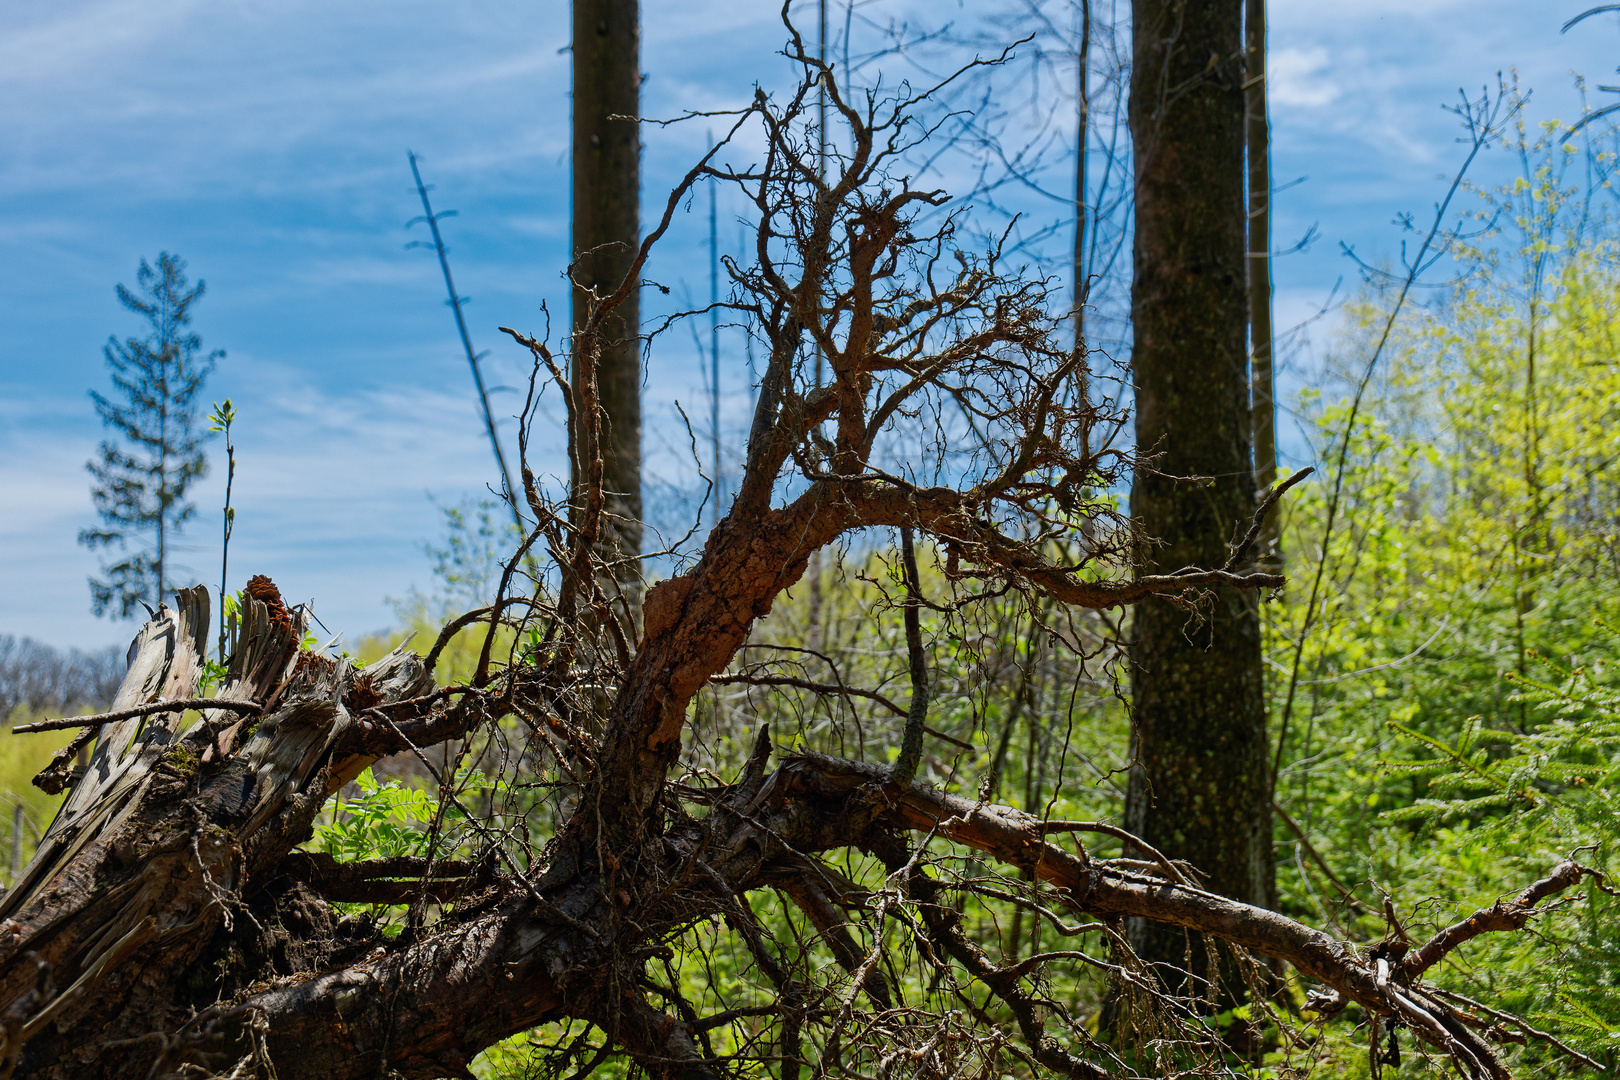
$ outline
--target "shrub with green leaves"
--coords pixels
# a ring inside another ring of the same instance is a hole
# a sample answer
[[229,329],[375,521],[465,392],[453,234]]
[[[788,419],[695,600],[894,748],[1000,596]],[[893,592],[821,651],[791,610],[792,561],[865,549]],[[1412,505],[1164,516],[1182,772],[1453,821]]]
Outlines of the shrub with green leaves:
[[[1605,871],[1613,868],[1620,845],[1620,691],[1607,683],[1615,674],[1612,665],[1600,661],[1574,668],[1540,657],[1538,679],[1504,673],[1531,720],[1523,729],[1491,729],[1472,716],[1454,741],[1442,740],[1393,721],[1390,725],[1420,757],[1386,764],[1389,772],[1422,779],[1429,793],[1409,806],[1385,812],[1384,821],[1419,828],[1450,873],[1457,893],[1490,894],[1509,875],[1525,876],[1566,857]],[[1571,1043],[1613,1068],[1620,1053],[1620,892],[1601,885],[1588,889],[1586,897],[1554,904],[1539,918],[1534,936],[1487,937],[1466,964],[1451,965],[1447,980],[1511,1003],[1532,1022],[1555,1025]],[[1538,969],[1541,979],[1513,978]]]
[[425,855],[428,836],[427,828],[438,814],[439,805],[427,792],[406,786],[396,780],[378,781],[368,766],[353,782],[360,792],[356,797],[334,803],[332,821],[317,827],[314,839],[307,846],[323,851],[342,861]]

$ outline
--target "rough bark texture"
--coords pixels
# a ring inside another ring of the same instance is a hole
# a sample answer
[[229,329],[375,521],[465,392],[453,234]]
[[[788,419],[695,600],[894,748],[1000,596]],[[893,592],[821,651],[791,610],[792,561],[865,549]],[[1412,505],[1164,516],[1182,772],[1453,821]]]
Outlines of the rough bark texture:
[[[1272,192],[1269,149],[1268,85],[1266,79],[1266,0],[1245,0],[1244,24],[1245,48],[1246,150],[1248,174],[1248,270],[1250,311],[1251,401],[1255,478],[1258,493],[1265,493],[1277,480],[1276,407],[1274,396],[1274,358],[1270,213]],[[1273,562],[1279,562],[1277,517],[1273,514],[1264,525],[1261,556]]]
[[[738,183],[760,211],[757,265],[733,275],[770,353],[738,497],[691,569],[649,590],[639,633],[593,589],[605,480],[593,466],[564,505],[548,504],[525,467],[525,495],[538,525],[510,560],[494,605],[455,620],[422,660],[402,648],[364,669],[297,649],[304,628],[264,577],[251,583],[221,698],[260,705],[252,715],[214,707],[186,731],[173,711],[104,720],[97,749],[30,865],[0,905],[0,1072],[60,1080],[224,1074],[286,1080],[465,1077],[472,1057],[504,1037],[557,1020],[590,1024],[580,1076],[611,1050],[657,1080],[735,1075],[981,1075],[990,1064],[1100,1080],[1119,1066],[1075,1019],[1048,1008],[1041,982],[1051,963],[1088,959],[1144,988],[1165,1015],[1178,1009],[1120,948],[1109,962],[1075,949],[1019,957],[966,937],[961,911],[942,902],[1016,905],[1070,934],[1117,934],[1121,918],[1210,935],[1293,964],[1329,1006],[1355,1001],[1448,1054],[1472,1076],[1505,1076],[1490,1048],[1407,969],[1262,908],[1194,886],[1166,860],[1104,860],[1048,836],[1099,830],[1096,823],[1057,823],[906,782],[891,767],[808,753],[774,759],[767,730],[728,777],[694,764],[693,704],[817,551],[860,529],[909,529],[936,546],[962,605],[1020,594],[1097,609],[1210,589],[1278,587],[1281,578],[1220,568],[1169,575],[1120,573],[1134,537],[1105,498],[1132,464],[1103,437],[1120,419],[1065,393],[1078,363],[1043,285],[1003,273],[998,256],[954,248],[951,217],[921,215],[943,197],[910,189],[881,165],[908,125],[905,102],[848,107],[833,76],[793,41],[808,78],[784,107],[760,97],[738,122],[758,121],[764,160],[732,175],[699,165],[676,190],[629,276],[701,176]],[[457,799],[450,763],[497,745],[526,788],[563,787],[568,799],[523,803],[505,820],[460,809],[466,851],[446,859],[436,821],[421,854],[344,864],[298,849],[330,796],[381,755],[408,753],[436,778],[441,809]],[[145,626],[115,710],[195,699],[209,606],[199,588]],[[877,447],[900,414],[943,416],[943,402],[973,402],[974,473],[958,487],[927,486],[895,473]],[[742,1004],[701,1015],[670,966],[680,948],[748,957]],[[1448,931],[1416,953],[1428,966],[1478,933],[1515,929],[1589,872],[1571,863],[1503,908]],[[570,380],[543,344],[520,336],[567,403],[571,436],[584,461],[600,463],[594,379]],[[800,133],[816,87],[850,128],[850,154],[824,182]],[[429,671],[449,632],[480,623],[486,644],[467,684],[433,689]],[[1212,1069],[1205,1029],[1185,1021],[1147,1057]],[[408,901],[397,937],[341,913],[338,901]],[[951,987],[946,1009],[904,999],[891,974],[910,960],[912,977]],[[526,595],[507,595],[516,567],[537,547],[551,562]],[[772,934],[754,905],[793,904],[792,933]],[[885,867],[860,884],[844,874],[852,852],[871,852]],[[586,320],[588,337],[634,288],[624,281]],[[524,649],[494,658],[499,622]],[[815,343],[831,381],[801,370]],[[953,858],[974,868],[945,884],[942,867]],[[715,1050],[723,1027],[737,1056]]]
[[[573,0],[573,17],[572,282],[573,364],[594,362],[603,429],[601,446],[602,478],[608,501],[602,541],[606,550],[632,559],[641,552],[642,533],[639,299],[636,288],[596,327],[590,327],[591,306],[617,291],[635,262],[640,242],[639,207],[639,84],[639,0]],[[639,566],[629,562],[611,574],[633,603],[640,601]],[[591,462],[581,462],[575,468],[588,472]],[[576,475],[576,489],[585,484],[585,476]]]
[[[266,715],[249,719],[227,710],[210,710],[183,736],[178,713],[147,715],[106,725],[95,753],[17,884],[0,899],[0,955],[10,962],[0,975],[0,1000],[16,996],[29,966],[11,962],[25,953],[47,963],[56,992],[20,1029],[22,1074],[49,1076],[118,1075],[148,1068],[158,1045],[153,1032],[181,1032],[233,977],[245,986],[275,971],[236,971],[252,949],[224,946],[214,938],[258,925],[242,901],[249,881],[271,877],[293,846],[308,837],[310,822],[329,794],[364,766],[354,755],[334,756],[335,747],[354,721],[344,705],[357,683],[352,667],[297,652],[301,629],[276,600],[270,604],[248,599],[223,697],[267,703]],[[178,609],[165,608],[143,629],[113,709],[194,696],[209,626],[207,592],[199,587],[178,594]],[[332,923],[282,963],[307,972],[376,942],[351,927],[339,930],[320,905],[314,919]],[[367,671],[364,684],[381,700],[410,696],[430,682],[414,655],[397,652]],[[280,916],[271,902],[264,913]]]
[[[1246,346],[1244,135],[1240,1],[1137,0],[1129,115],[1135,144],[1136,198],[1133,362],[1138,450],[1153,460],[1137,470],[1130,509],[1146,534],[1163,542],[1148,554],[1161,572],[1223,563],[1231,540],[1250,522],[1256,506],[1250,447]],[[1251,904],[1266,906],[1274,895],[1259,627],[1254,594],[1219,588],[1197,614],[1161,601],[1145,604],[1134,611],[1133,701],[1135,757],[1127,801],[1127,828],[1175,859],[1185,859],[1207,874],[1211,891]],[[1150,960],[1179,963],[1186,952],[1182,934],[1137,927],[1136,944]]]
[[[107,737],[22,882],[5,896],[0,1001],[8,1002],[0,1072],[53,1078],[163,1076],[237,1060],[247,1074],[292,1078],[462,1077],[476,1052],[506,1036],[563,1016],[588,1017],[657,1076],[714,1076],[694,1042],[691,1022],[650,1009],[633,979],[666,928],[714,913],[734,923],[768,968],[774,963],[741,899],[753,890],[781,888],[826,935],[830,951],[880,1009],[889,1009],[889,984],[848,937],[840,910],[867,903],[818,854],[856,846],[877,852],[910,886],[941,955],[955,957],[1011,1006],[1037,1059],[1067,1076],[1110,1076],[1053,1040],[1021,981],[1038,965],[998,968],[963,933],[907,850],[905,834],[942,838],[990,857],[1050,887],[1049,901],[1089,919],[1139,918],[1207,934],[1290,962],[1339,1009],[1348,1001],[1435,1030],[1417,1035],[1478,1066],[1473,1075],[1506,1076],[1483,1043],[1413,984],[1422,970],[1476,934],[1521,928],[1539,903],[1579,883],[1588,872],[1571,862],[1506,903],[1445,930],[1393,974],[1378,958],[1277,914],[1045,841],[1066,824],[896,781],[887,767],[804,752],[767,771],[772,745],[763,733],[748,766],[699,819],[669,809],[658,829],[630,806],[613,815],[643,827],[596,834],[590,810],[576,814],[528,877],[440,864],[438,886],[457,902],[431,929],[388,939],[330,909],[360,881],[432,879],[430,868],[388,861],[343,872],[294,851],[326,797],[364,764],[408,737],[386,714],[430,695],[422,664],[401,651],[357,674],[351,667],[298,652],[259,607],[247,615],[264,632],[226,694],[258,693],[268,713],[236,742],[205,722],[177,740],[165,717]],[[208,609],[199,589],[149,623],[119,702],[187,689]],[[662,786],[661,775],[622,761],[603,770],[633,797]],[[788,1004],[796,991],[785,970],[777,973]],[[225,760],[200,760],[211,747],[231,747]]]

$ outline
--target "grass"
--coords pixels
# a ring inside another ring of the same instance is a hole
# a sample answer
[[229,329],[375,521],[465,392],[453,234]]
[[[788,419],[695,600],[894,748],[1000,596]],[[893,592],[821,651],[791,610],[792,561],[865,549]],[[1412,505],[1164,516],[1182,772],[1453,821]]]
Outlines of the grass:
[[[49,825],[64,797],[49,795],[32,785],[32,778],[49,763],[51,756],[76,734],[76,730],[15,734],[9,727],[44,719],[43,715],[19,710],[10,717],[6,730],[0,733],[0,815],[0,875],[9,887],[14,867],[19,869],[31,858],[40,837]],[[22,810],[20,836],[14,832],[19,806]]]

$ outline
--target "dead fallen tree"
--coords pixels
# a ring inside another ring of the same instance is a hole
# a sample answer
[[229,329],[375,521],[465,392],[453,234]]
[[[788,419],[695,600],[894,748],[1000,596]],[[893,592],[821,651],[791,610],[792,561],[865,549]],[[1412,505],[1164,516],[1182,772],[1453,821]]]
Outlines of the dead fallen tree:
[[[742,898],[759,889],[781,889],[822,932],[829,952],[857,975],[867,999],[884,1005],[888,993],[848,934],[845,908],[911,904],[928,914],[926,936],[944,957],[963,956],[1012,1005],[1027,997],[1022,973],[991,964],[941,912],[912,836],[940,837],[1032,874],[1070,915],[1114,926],[1121,917],[1146,918],[1198,931],[1289,963],[1339,1006],[1351,1000],[1452,1056],[1469,1075],[1506,1076],[1488,1043],[1420,979],[1426,969],[1478,932],[1512,930],[1589,871],[1568,862],[1513,901],[1488,908],[1401,957],[1354,947],[1282,916],[1204,892],[1161,871],[1100,860],[1049,842],[1068,826],[896,780],[888,767],[799,752],[770,768],[771,743],[763,732],[742,777],[711,796],[708,816],[693,818],[669,793],[664,772],[639,767],[664,719],[652,709],[594,764],[598,775],[617,775],[623,799],[603,800],[613,786],[596,784],[549,846],[549,860],[527,875],[488,864],[339,865],[296,851],[326,798],[368,761],[408,740],[406,725],[436,724],[440,738],[459,738],[501,704],[499,690],[388,715],[389,703],[432,696],[421,661],[402,651],[363,671],[295,649],[298,628],[254,601],[222,696],[264,704],[256,724],[233,712],[208,715],[178,738],[172,716],[156,713],[112,724],[24,878],[3,900],[5,1069],[46,1076],[119,1076],[256,1062],[282,1076],[460,1075],[476,1051],[512,1033],[568,1015],[591,1020],[655,1074],[698,1075],[723,1071],[699,1049],[693,1020],[655,1008],[632,988],[671,929],[712,914],[727,919],[764,962],[770,951]],[[201,589],[147,624],[118,705],[190,696],[209,619]],[[453,900],[456,906],[422,931],[390,939],[332,911],[332,900]],[[873,852],[895,868],[881,896],[855,888],[820,857],[851,846]],[[1056,1044],[1030,1009],[1022,1033],[1037,1060],[1068,1075],[1103,1076],[1109,1070]],[[787,1013],[792,981],[784,976],[778,1013]],[[621,810],[641,798],[649,805],[637,818]]]
[[[64,755],[40,780],[72,788],[36,857],[0,905],[0,1077],[260,1076],[325,1078],[465,1076],[476,1053],[517,1032],[554,1024],[550,1071],[584,1075],[614,1053],[656,1077],[1000,1074],[1001,1067],[1077,1077],[1222,1070],[1220,1049],[1125,944],[1122,919],[1155,920],[1293,966],[1328,1011],[1350,1004],[1434,1048],[1471,1077],[1507,1076],[1479,1014],[1426,987],[1424,973],[1479,932],[1512,931],[1591,872],[1574,864],[1413,950],[1353,945],[1279,915],[1200,890],[1186,872],[1137,842],[1139,858],[1099,859],[1079,839],[1103,824],[1046,820],[916,783],[928,728],[928,658],[914,627],[921,596],[912,535],[935,545],[955,605],[1018,596],[1092,609],[1282,583],[1247,568],[1245,543],[1225,566],[1158,576],[1130,572],[1140,540],[1104,496],[1131,463],[1106,437],[1118,418],[1073,391],[1077,358],[1054,341],[1044,286],[1005,271],[998,251],[961,252],[941,193],[914,191],[886,171],[908,140],[917,99],[845,101],[834,75],[800,50],[809,79],[785,106],[762,99],[736,119],[761,129],[763,159],[744,168],[718,167],[723,142],[682,183],[628,278],[575,338],[572,379],[543,342],[514,333],[567,404],[576,483],[565,504],[552,505],[524,469],[530,532],[508,563],[495,604],[456,621],[422,659],[404,648],[365,668],[299,649],[303,627],[265,578],[249,586],[221,687],[199,690],[210,606],[203,589],[186,590],[146,625],[110,713],[84,721],[98,742],[84,771]],[[603,567],[602,422],[591,378],[605,315],[627,296],[678,204],[702,178],[741,185],[759,214],[755,262],[732,268],[735,310],[770,347],[742,484],[694,567],[649,589],[639,624],[612,592],[623,568]],[[901,531],[911,694],[894,766],[803,752],[777,756],[765,731],[730,776],[715,776],[693,749],[693,705],[819,550],[868,528]],[[421,853],[344,862],[304,849],[328,800],[373,760],[403,752],[438,782],[438,808]],[[1061,964],[1097,966],[1160,1033],[1143,1053],[1105,1044],[1057,1013],[1041,988],[1043,973]],[[1110,947],[1009,955],[975,936],[962,910],[971,901],[1025,910],[1065,937],[1096,936]],[[694,933],[712,933],[747,976],[725,1007],[699,1009],[678,977]],[[850,149],[821,180],[801,123],[818,82],[850,132]],[[483,651],[467,684],[436,689],[429,673],[451,632],[479,630]],[[894,463],[879,442],[919,416],[933,417],[932,445],[973,454]],[[498,762],[514,812],[482,810],[456,779],[473,758]],[[350,903],[399,905],[398,933],[343,911]],[[970,852],[984,873],[948,875],[938,851]],[[904,994],[907,963],[951,1004]],[[466,828],[455,844],[444,839],[452,809]],[[818,351],[827,372],[817,381],[803,367]]]

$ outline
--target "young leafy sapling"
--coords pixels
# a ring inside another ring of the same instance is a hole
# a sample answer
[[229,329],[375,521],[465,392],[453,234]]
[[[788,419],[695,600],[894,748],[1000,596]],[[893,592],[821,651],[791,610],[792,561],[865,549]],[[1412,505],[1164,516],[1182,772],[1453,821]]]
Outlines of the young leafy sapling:
[[215,403],[208,417],[210,431],[223,432],[225,439],[228,466],[223,521],[221,582],[220,589],[219,636],[217,662],[221,665],[226,664],[227,626],[227,595],[228,549],[233,530],[235,511],[231,503],[235,464],[231,428],[236,414],[232,400],[228,398],[222,403]]

